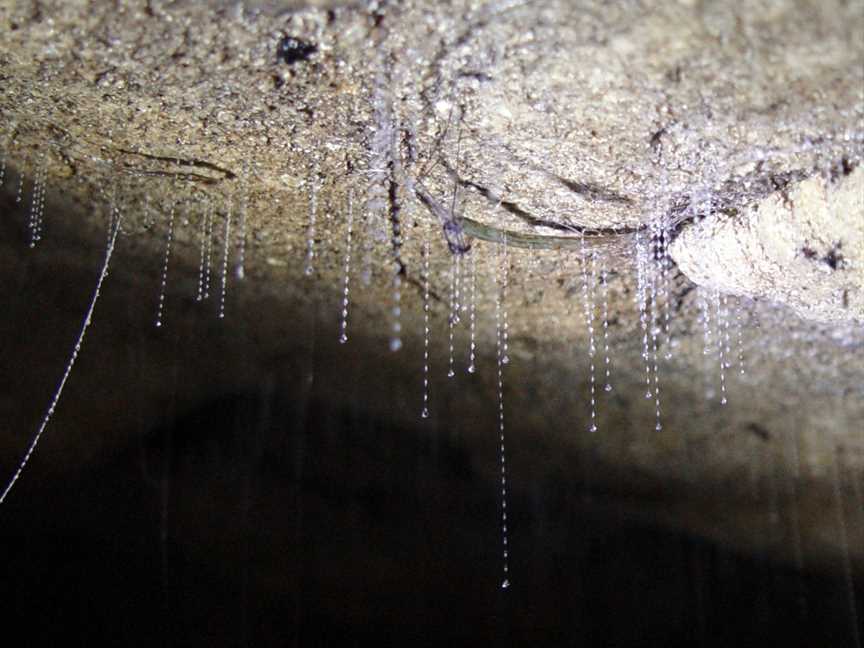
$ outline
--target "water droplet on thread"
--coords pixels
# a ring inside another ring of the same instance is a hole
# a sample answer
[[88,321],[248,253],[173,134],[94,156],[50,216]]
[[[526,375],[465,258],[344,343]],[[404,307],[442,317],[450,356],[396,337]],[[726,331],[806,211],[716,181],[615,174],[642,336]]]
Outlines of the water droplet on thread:
[[353,190],[349,188],[347,202],[347,227],[345,251],[343,274],[343,290],[339,342],[343,344],[348,341],[347,328],[348,324],[350,300],[350,283],[352,244],[353,226]]
[[315,176],[310,179],[309,212],[306,236],[307,240],[307,248],[304,272],[305,276],[311,276],[314,271],[315,245],[316,225],[318,202],[318,191],[319,189],[318,180]]
[[161,275],[156,319],[155,326],[161,328],[163,315],[168,275],[169,263],[174,231],[174,227],[176,203],[172,202],[169,211],[168,225],[165,249]]
[[241,195],[240,203],[238,209],[238,229],[237,252],[237,262],[235,266],[235,277],[239,280],[244,280],[246,276],[246,216],[248,196],[248,169],[244,169],[243,178],[243,182],[244,186]]
[[424,228],[424,236],[422,250],[422,270],[423,292],[423,394],[421,418],[428,418],[429,414],[428,406],[429,398],[429,376],[430,370],[429,349],[430,333],[429,316],[430,305],[429,301],[430,295],[429,258],[430,251],[429,246],[429,233],[428,228]]
[[470,269],[470,296],[469,319],[469,355],[467,369],[467,373],[475,373],[476,369],[476,344],[475,340],[476,320],[476,247],[471,250],[470,255],[471,262]]
[[506,576],[509,570],[507,511],[507,482],[505,436],[504,381],[504,341],[502,321],[503,317],[502,313],[503,295],[506,285],[506,270],[498,271],[498,265],[507,264],[506,245],[499,247],[499,257],[496,261],[496,301],[495,324],[497,372],[498,422],[500,447],[499,452],[501,496],[501,522],[503,570],[505,577],[503,587],[510,586]]
[[611,362],[610,357],[609,334],[609,277],[605,268],[601,273],[602,297],[603,338],[604,350],[605,378],[604,390],[607,392],[612,392],[611,375]]
[[223,256],[221,280],[221,288],[218,315],[218,319],[224,319],[225,313],[227,291],[228,279],[228,272],[230,249],[230,238],[232,213],[231,210],[230,197],[229,202],[228,209],[225,216],[223,239]]
[[448,347],[448,368],[447,375],[449,379],[455,376],[454,361],[454,329],[458,320],[457,309],[458,299],[457,295],[458,287],[458,281],[457,277],[458,269],[458,258],[456,254],[451,254],[450,279],[450,309],[448,319],[448,334],[449,338]]
[[198,280],[198,288],[196,297],[196,301],[200,302],[204,299],[205,293],[205,263],[207,252],[209,233],[209,224],[210,214],[209,205],[207,205],[201,217],[201,223],[199,232],[200,244],[200,254]]
[[122,221],[122,214],[119,214],[111,236],[108,241],[103,263],[95,288],[72,352],[67,362],[62,376],[39,426],[15,472],[0,495],[0,506],[4,503],[10,492],[20,477],[32,456],[57,407],[65,386],[78,358],[94,314],[97,303],[101,294],[103,284],[109,272],[110,263],[114,252],[117,237]]

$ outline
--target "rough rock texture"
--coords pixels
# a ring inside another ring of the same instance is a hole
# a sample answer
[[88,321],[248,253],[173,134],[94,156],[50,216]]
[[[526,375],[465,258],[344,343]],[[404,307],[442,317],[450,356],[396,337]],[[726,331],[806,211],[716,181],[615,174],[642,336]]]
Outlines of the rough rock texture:
[[864,166],[854,169],[848,168],[832,180],[815,177],[802,181],[787,191],[777,192],[739,213],[717,216],[687,227],[671,246],[671,253],[682,272],[699,285],[729,294],[765,299],[788,306],[803,318],[823,322],[864,324]]

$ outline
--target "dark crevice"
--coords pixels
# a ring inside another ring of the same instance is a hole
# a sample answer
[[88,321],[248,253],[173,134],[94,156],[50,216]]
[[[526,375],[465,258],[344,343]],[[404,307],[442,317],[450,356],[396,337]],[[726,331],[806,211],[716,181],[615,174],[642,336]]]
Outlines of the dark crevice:
[[581,234],[588,236],[616,236],[633,234],[644,229],[644,225],[633,227],[627,226],[614,228],[585,226],[559,222],[535,216],[513,201],[498,199],[491,190],[475,182],[459,177],[453,169],[445,165],[448,171],[462,187],[473,189],[485,198],[492,204],[498,205],[506,211],[534,227],[543,227],[563,232]]
[[214,178],[192,173],[167,170],[146,170],[138,169],[127,163],[124,165],[127,169],[143,175],[161,175],[187,177],[204,182],[213,183],[228,179],[234,179],[238,176],[233,172],[207,161],[195,159],[182,158],[174,156],[160,156],[123,149],[113,149],[118,152],[127,155],[135,156],[154,161],[162,162],[180,167],[190,167],[209,170],[222,174],[223,178]]
[[389,166],[390,170],[388,184],[388,215],[391,227],[391,245],[394,261],[397,266],[397,276],[406,276],[406,270],[405,265],[401,257],[401,252],[402,242],[400,217],[401,207],[398,196],[399,186],[395,176],[394,162],[391,160]]
[[569,190],[592,202],[604,202],[631,206],[634,203],[632,199],[615,191],[597,184],[588,182],[580,182],[553,175],[553,177]]

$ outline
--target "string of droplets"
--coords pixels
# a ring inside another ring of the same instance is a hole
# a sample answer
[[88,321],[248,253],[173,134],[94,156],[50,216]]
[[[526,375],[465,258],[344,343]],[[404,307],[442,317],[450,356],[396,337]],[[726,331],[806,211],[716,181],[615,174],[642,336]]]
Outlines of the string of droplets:
[[401,337],[402,329],[401,319],[402,275],[402,267],[400,259],[400,253],[403,243],[403,237],[402,228],[397,209],[393,209],[391,216],[391,248],[393,259],[392,284],[391,336],[388,348],[393,352],[399,351],[403,345]]
[[598,430],[597,424],[596,401],[595,341],[594,322],[595,317],[594,294],[594,283],[596,279],[596,256],[592,253],[585,259],[584,232],[581,237],[581,247],[583,254],[581,262],[582,268],[583,300],[585,322],[588,334],[589,385],[590,418],[588,431],[592,433]]
[[705,389],[706,399],[710,400],[714,397],[713,378],[713,367],[710,361],[713,345],[711,327],[711,303],[704,289],[699,291],[700,295],[699,301],[700,317],[703,329],[703,354],[706,369],[704,373],[705,377]]
[[499,247],[499,255],[496,266],[496,281],[497,285],[496,296],[496,350],[498,418],[501,501],[502,564],[503,578],[501,584],[502,590],[510,587],[509,574],[509,536],[507,514],[507,483],[505,433],[504,388],[503,372],[505,363],[504,358],[504,344],[502,320],[502,307],[506,282],[505,275],[506,269],[499,270],[498,266],[506,263],[506,243]]
[[16,204],[20,204],[22,202],[24,189],[25,179],[25,174],[23,170],[24,166],[22,163],[21,171],[19,172],[15,202]]
[[602,301],[603,335],[605,378],[604,390],[607,392],[612,392],[611,375],[611,367],[609,337],[609,277],[608,273],[605,269],[601,271]]
[[244,280],[246,276],[246,241],[247,237],[246,230],[247,225],[246,221],[246,217],[248,197],[248,183],[247,185],[248,170],[245,169],[243,179],[244,186],[241,194],[240,203],[238,209],[238,223],[237,262],[235,268],[235,275],[238,280]]
[[728,323],[721,305],[721,298],[719,290],[714,290],[713,295],[717,324],[717,345],[719,364],[720,394],[720,401],[721,405],[727,404],[726,387],[726,347],[728,344]]
[[116,187],[115,187],[109,202],[108,220],[106,230],[106,246],[111,238],[114,227],[116,222],[119,218],[121,211],[118,200],[118,192]]
[[648,243],[640,230],[636,240],[636,268],[637,274],[636,305],[639,312],[640,326],[642,333],[642,355],[645,372],[645,380],[646,388],[645,399],[651,399],[653,394],[651,387],[651,370],[649,349],[648,298]]
[[422,252],[423,309],[423,335],[424,339],[423,346],[423,394],[421,418],[429,418],[429,384],[430,362],[429,355],[430,323],[430,302],[429,253],[430,255],[428,228],[424,233]]
[[33,249],[41,239],[42,217],[44,211],[45,185],[47,178],[47,163],[44,151],[38,163],[34,177],[29,218],[30,241],[29,246]]
[[228,270],[230,250],[230,238],[232,214],[229,199],[229,206],[226,212],[224,223],[223,244],[223,254],[221,280],[221,287],[218,314],[218,319],[224,319],[225,315],[228,280]]
[[54,393],[47,409],[33,438],[15,472],[0,496],[0,505],[3,504],[28,463],[36,448],[56,409],[66,384],[82,348],[87,332],[92,320],[96,305],[101,294],[103,284],[108,273],[122,219],[122,213],[116,221],[108,244],[100,273],[80,330],[70,357],[66,364],[60,381]]
[[[169,212],[168,225],[165,250],[162,267],[156,319],[155,326],[160,328],[162,325],[163,315],[166,292],[168,273],[170,256],[174,232],[174,227],[176,203],[172,202]],[[114,226],[119,228],[119,225]]]
[[7,165],[7,153],[5,148],[0,150],[0,189],[4,186],[5,182],[5,178]]
[[476,318],[476,248],[471,250],[470,255],[471,262],[470,265],[470,298],[469,321],[469,354],[467,368],[467,373],[474,373],[476,370],[476,344],[475,340]]
[[306,257],[304,271],[304,275],[311,276],[314,271],[316,223],[317,216],[319,184],[317,178],[313,176],[310,180],[309,210],[306,237],[307,241],[306,248]]
[[155,221],[155,214],[151,204],[151,196],[146,192],[144,199],[142,225],[143,229],[148,230],[150,229]]
[[214,224],[214,210],[208,207],[207,231],[206,236],[206,246],[203,299],[208,300],[210,296],[211,281],[212,273],[213,242],[214,238],[213,232]]
[[448,334],[449,338],[448,347],[448,369],[447,375],[450,379],[455,376],[454,361],[454,333],[455,327],[458,321],[458,299],[457,295],[458,287],[458,254],[451,255],[450,278],[450,310],[448,320]]
[[347,228],[344,261],[342,298],[339,342],[343,344],[348,341],[347,329],[348,325],[350,298],[350,282],[353,228],[353,190],[349,188],[347,202]]
[[671,329],[671,295],[669,274],[671,263],[668,244],[670,233],[668,225],[665,218],[659,222],[659,230],[658,241],[659,247],[657,256],[659,265],[660,279],[660,302],[662,310],[662,324],[663,346],[665,350],[664,357],[668,360],[672,358],[672,349],[673,343]]
[[736,341],[738,360],[739,375],[744,376],[746,372],[744,354],[743,327],[742,298],[740,297],[736,300],[735,313]]
[[508,241],[506,234],[503,239],[503,267],[502,298],[501,296],[503,315],[503,352],[502,361],[505,365],[510,363],[509,350],[509,326],[508,303],[507,298],[509,287],[509,279],[510,263]]
[[655,407],[655,430],[659,432],[662,428],[661,421],[661,409],[659,377],[658,328],[659,326],[656,320],[657,315],[658,271],[651,272],[650,283],[650,299],[651,317],[650,321],[653,368],[653,387]]
[[196,301],[201,302],[205,297],[205,262],[209,268],[209,250],[208,252],[210,237],[210,208],[208,203],[201,217],[201,223],[199,236],[200,238],[200,255],[198,279],[198,288]]

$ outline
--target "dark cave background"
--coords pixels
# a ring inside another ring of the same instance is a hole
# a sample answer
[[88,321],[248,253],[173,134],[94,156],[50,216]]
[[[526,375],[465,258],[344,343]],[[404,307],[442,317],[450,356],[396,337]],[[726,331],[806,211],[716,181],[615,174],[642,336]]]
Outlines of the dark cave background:
[[[633,518],[598,477],[616,470],[574,454],[571,470],[538,465],[545,455],[552,467],[562,463],[521,425],[515,404],[510,437],[511,588],[502,591],[494,393],[461,377],[457,383],[434,379],[436,414],[431,421],[420,422],[418,383],[405,381],[406,360],[391,357],[381,339],[356,339],[344,347],[337,345],[333,303],[285,311],[268,301],[250,318],[232,301],[226,324],[198,311],[187,285],[170,295],[165,328],[151,327],[159,260],[141,257],[133,242],[122,238],[88,341],[45,439],[0,514],[0,581],[4,635],[22,637],[25,645],[97,646],[549,645],[612,646],[849,646],[854,640],[842,573],[830,566],[799,572],[766,556],[746,555],[691,534]],[[0,230],[2,405],[4,431],[21,451],[0,458],[3,476],[12,474],[62,371],[96,276],[102,252],[97,237],[59,223],[36,252],[26,248],[22,214],[7,196]],[[180,267],[174,274],[189,281],[194,272]],[[530,391],[514,377],[513,392]],[[274,350],[274,330],[285,336]]]

